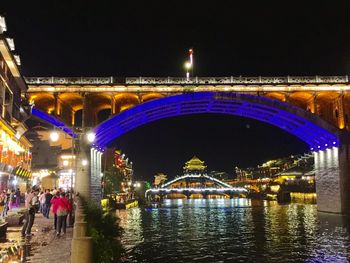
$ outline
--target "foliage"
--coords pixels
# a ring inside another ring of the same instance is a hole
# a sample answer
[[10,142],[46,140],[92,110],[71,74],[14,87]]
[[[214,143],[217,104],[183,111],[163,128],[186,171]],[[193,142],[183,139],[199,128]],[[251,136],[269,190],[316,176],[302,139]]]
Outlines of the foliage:
[[145,182],[144,186],[145,190],[147,190],[151,188],[151,184],[149,182]]
[[93,243],[93,262],[103,263],[107,263],[120,262],[121,255],[123,251],[122,246],[120,242],[120,237],[122,233],[122,230],[118,223],[118,218],[114,214],[105,212],[95,202],[82,198],[82,201],[86,215],[87,226],[88,235],[92,237]]
[[120,170],[114,167],[113,167],[104,172],[104,177],[102,178],[104,187],[104,196],[105,196],[119,192],[121,188],[121,183],[123,180],[123,176]]

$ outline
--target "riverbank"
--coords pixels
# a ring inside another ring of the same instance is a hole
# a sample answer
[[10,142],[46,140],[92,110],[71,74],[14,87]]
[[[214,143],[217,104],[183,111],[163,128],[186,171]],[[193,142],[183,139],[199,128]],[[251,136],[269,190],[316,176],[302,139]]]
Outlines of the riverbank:
[[36,214],[35,220],[32,229],[32,237],[23,239],[21,236],[21,226],[8,227],[6,238],[6,242],[2,243],[2,246],[18,246],[18,255],[20,255],[18,259],[22,262],[30,262],[37,263],[41,262],[60,263],[66,263],[70,262],[71,248],[71,242],[73,234],[73,228],[67,228],[66,234],[60,237],[56,237],[53,225],[53,215],[48,219],[41,214]]

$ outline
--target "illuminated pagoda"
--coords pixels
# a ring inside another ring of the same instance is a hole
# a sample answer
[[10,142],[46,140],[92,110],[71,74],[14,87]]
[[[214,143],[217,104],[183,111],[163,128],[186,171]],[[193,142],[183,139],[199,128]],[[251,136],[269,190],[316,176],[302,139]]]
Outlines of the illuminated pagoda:
[[194,156],[192,159],[186,162],[184,168],[183,166],[184,174],[184,175],[189,174],[197,174],[202,175],[205,173],[206,169],[207,166],[204,165],[204,161],[201,161],[198,157]]

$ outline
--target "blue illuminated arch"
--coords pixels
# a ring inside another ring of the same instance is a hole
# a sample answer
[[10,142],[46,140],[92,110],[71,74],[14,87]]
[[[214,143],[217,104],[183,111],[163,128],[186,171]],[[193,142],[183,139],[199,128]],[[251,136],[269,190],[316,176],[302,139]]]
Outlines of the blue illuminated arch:
[[33,115],[56,127],[66,133],[72,136],[76,137],[77,135],[73,133],[72,129],[68,127],[62,122],[57,119],[51,115],[37,109],[33,108],[32,111],[32,115]]
[[320,150],[339,145],[339,129],[326,122],[316,115],[299,108],[292,105],[268,98],[248,94],[217,92],[194,92],[157,99],[141,104],[123,112],[95,127],[96,141],[95,145],[99,148],[104,148],[120,136],[131,130],[148,123],[161,119],[176,116],[192,114],[211,113],[230,114],[254,119],[274,125],[296,136],[308,144],[312,150]]

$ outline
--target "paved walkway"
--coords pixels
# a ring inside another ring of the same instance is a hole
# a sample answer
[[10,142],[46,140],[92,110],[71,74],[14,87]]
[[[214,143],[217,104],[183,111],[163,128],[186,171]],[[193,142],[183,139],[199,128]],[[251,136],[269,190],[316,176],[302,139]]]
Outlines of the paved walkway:
[[20,240],[22,250],[22,258],[23,262],[42,263],[42,262],[59,263],[70,263],[71,246],[71,242],[72,238],[73,228],[67,228],[67,231],[65,235],[58,237],[56,237],[53,225],[53,216],[49,219],[45,218],[42,214],[36,214],[35,220],[32,228],[32,232],[33,236],[31,238],[21,239],[20,234],[21,227],[8,227],[8,231],[7,238],[14,240]]
[[67,228],[67,231],[65,235],[56,238],[56,233],[53,227],[53,219],[48,219],[42,216],[42,214],[37,214],[34,222],[33,229],[34,236],[29,240],[25,243],[30,243],[30,255],[26,258],[28,262],[35,262],[66,263],[70,263],[71,247],[71,242],[73,234],[73,228]]

